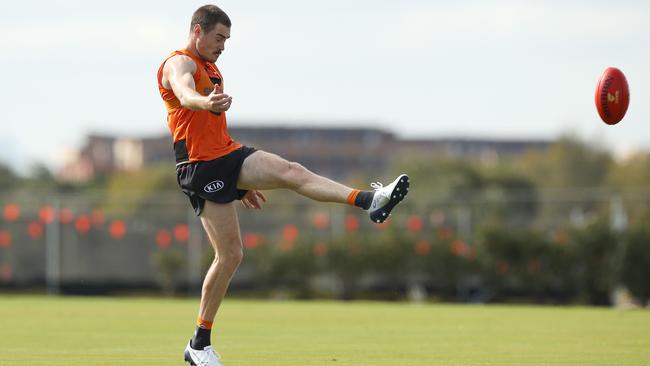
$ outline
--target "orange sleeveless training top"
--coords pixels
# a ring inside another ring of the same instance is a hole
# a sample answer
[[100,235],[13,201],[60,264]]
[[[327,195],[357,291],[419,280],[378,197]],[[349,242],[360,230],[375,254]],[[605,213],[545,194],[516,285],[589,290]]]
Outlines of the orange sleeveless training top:
[[191,110],[182,106],[180,102],[171,89],[167,89],[162,86],[162,76],[165,63],[172,57],[178,55],[184,55],[189,57],[196,63],[196,70],[193,76],[196,91],[202,95],[207,96],[213,91],[215,83],[223,87],[223,79],[220,72],[214,63],[208,62],[192,54],[187,49],[173,51],[163,62],[157,73],[158,87],[167,111],[167,123],[173,137],[175,155],[177,163],[188,161],[209,161],[225,155],[239,148],[241,144],[233,140],[228,133],[225,113],[217,113],[205,110]]

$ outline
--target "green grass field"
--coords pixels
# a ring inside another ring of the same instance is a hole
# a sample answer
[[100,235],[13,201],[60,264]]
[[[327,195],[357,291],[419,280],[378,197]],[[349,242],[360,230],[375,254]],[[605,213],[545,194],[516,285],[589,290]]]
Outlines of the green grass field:
[[[215,324],[213,340],[226,366],[253,365],[356,365],[650,365],[650,311],[568,307],[426,305],[364,302],[291,302],[226,300]],[[198,299],[91,298],[0,295],[0,365],[139,365],[182,365],[182,351],[192,332]]]

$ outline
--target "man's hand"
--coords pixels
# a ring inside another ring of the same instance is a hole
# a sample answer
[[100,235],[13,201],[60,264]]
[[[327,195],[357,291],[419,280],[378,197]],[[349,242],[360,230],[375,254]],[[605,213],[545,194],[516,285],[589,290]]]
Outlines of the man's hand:
[[218,113],[227,111],[230,107],[232,102],[232,97],[228,95],[223,93],[223,90],[221,86],[217,84],[214,85],[214,90],[207,96],[206,107],[207,110]]
[[244,207],[248,208],[261,209],[262,202],[266,202],[266,198],[260,191],[254,190],[248,190],[246,194],[243,196],[241,200]]

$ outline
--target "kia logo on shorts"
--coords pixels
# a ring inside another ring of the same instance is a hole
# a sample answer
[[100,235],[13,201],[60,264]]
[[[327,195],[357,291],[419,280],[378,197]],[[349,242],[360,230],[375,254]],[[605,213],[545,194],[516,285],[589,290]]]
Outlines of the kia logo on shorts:
[[224,187],[224,182],[220,180],[216,180],[212,182],[211,182],[204,187],[204,191],[208,193],[211,193],[216,192],[220,190]]

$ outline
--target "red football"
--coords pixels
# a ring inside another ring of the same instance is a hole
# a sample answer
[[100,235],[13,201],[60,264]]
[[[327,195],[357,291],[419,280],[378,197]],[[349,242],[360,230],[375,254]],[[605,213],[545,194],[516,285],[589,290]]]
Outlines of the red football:
[[597,110],[602,120],[609,125],[614,125],[622,120],[628,108],[629,102],[629,89],[627,81],[623,73],[619,69],[612,67],[608,67],[603,73],[597,85],[595,93],[595,101]]

